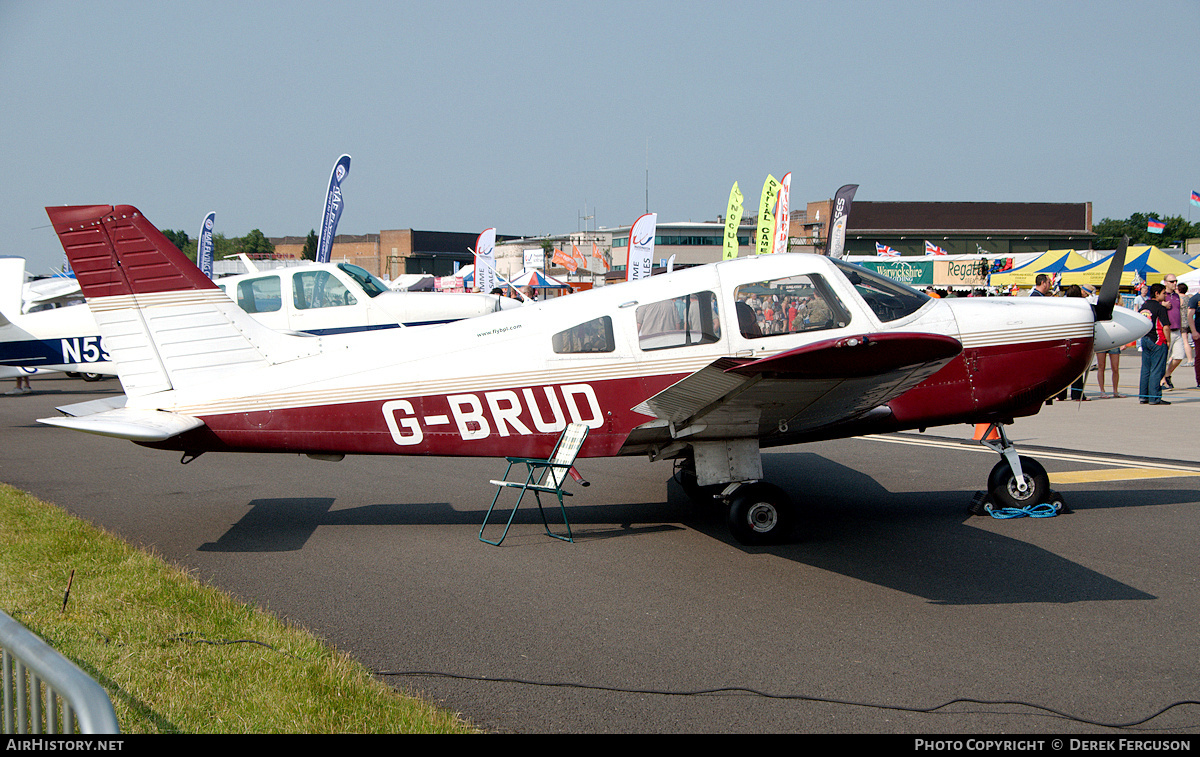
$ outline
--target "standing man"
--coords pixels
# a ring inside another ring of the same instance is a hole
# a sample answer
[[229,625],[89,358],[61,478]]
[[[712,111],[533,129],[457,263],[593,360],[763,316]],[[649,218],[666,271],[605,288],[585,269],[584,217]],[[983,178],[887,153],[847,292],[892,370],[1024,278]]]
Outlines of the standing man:
[[1049,292],[1051,284],[1050,277],[1046,274],[1038,274],[1035,279],[1035,286],[1031,291],[1029,296],[1049,296]]
[[1200,316],[1200,287],[1197,287],[1198,291],[1189,299],[1188,307],[1190,326],[1190,331],[1193,341],[1193,363],[1197,386],[1200,387],[1200,322],[1197,321]]
[[1177,278],[1175,274],[1167,274],[1163,281],[1165,294],[1163,302],[1163,306],[1167,309],[1171,331],[1170,336],[1167,364],[1163,381],[1165,388],[1174,389],[1172,378],[1172,373],[1179,364],[1183,362],[1184,355],[1182,325],[1182,304],[1177,290]]
[[1169,405],[1170,403],[1161,399],[1162,391],[1161,381],[1164,375],[1169,339],[1168,313],[1163,304],[1165,293],[1164,284],[1156,283],[1149,288],[1149,295],[1138,312],[1150,320],[1152,326],[1150,331],[1140,339],[1142,357],[1139,390],[1139,402],[1143,404],[1158,405]]

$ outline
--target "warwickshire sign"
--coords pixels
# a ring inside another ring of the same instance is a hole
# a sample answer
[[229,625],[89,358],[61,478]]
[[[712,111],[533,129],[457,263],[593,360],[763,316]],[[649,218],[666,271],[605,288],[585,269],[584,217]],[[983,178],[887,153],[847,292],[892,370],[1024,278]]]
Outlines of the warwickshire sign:
[[897,281],[913,286],[986,286],[989,267],[984,257],[964,260],[937,260],[915,259],[910,261],[895,259],[876,261],[862,261],[860,265]]

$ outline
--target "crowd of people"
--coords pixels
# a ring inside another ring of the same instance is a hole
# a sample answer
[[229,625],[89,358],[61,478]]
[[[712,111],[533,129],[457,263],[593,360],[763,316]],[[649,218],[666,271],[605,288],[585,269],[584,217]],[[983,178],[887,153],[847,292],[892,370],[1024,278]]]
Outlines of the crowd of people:
[[[1156,405],[1171,405],[1170,401],[1163,398],[1163,392],[1175,390],[1174,380],[1177,367],[1193,368],[1196,387],[1200,388],[1200,362],[1197,349],[1200,344],[1200,291],[1189,294],[1189,287],[1173,274],[1166,274],[1161,283],[1149,284],[1140,281],[1135,284],[1133,309],[1148,319],[1152,326],[1149,332],[1128,348],[1136,349],[1140,356],[1138,399],[1141,404]],[[1095,366],[1100,398],[1124,398],[1119,389],[1121,346],[1097,354]],[[1029,296],[1054,296],[1051,291],[1052,281],[1048,275],[1039,274]],[[1084,297],[1095,303],[1095,291],[1073,285],[1060,292],[1059,296]],[[1088,400],[1084,393],[1085,372],[1069,389],[1069,400]],[[1068,390],[1064,390],[1056,399],[1068,399]]]

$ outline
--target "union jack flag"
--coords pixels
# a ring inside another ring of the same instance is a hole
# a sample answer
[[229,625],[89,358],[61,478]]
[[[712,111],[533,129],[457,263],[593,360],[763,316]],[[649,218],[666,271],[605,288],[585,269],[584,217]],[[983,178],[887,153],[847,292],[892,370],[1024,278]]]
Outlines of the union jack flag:
[[943,249],[927,240],[925,242],[925,255],[945,255],[948,253]]
[[878,255],[882,257],[898,257],[899,253],[889,246],[877,242],[876,245]]

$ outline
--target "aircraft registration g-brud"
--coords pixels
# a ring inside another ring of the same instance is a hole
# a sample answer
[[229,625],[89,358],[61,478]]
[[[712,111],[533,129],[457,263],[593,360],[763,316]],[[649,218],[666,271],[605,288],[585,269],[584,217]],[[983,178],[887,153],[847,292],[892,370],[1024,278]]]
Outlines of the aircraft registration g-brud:
[[[45,423],[185,453],[184,460],[207,451],[292,452],[326,458],[349,454],[546,457],[568,422],[591,429],[579,456],[647,455],[651,459],[675,459],[688,493],[718,492],[730,506],[730,529],[743,543],[764,543],[789,536],[797,518],[787,493],[762,481],[761,448],[956,423],[1005,423],[1030,414],[1084,371],[1094,351],[1130,342],[1148,330],[1146,320],[1115,304],[1116,282],[1105,281],[1099,305],[1065,298],[931,298],[862,268],[818,254],[777,254],[735,259],[597,289],[493,314],[426,328],[303,337],[267,329],[236,306],[132,206],[47,207],[113,358],[126,394],[123,405],[60,408],[68,417],[40,419]],[[1049,490],[1044,468],[1015,451],[1003,433],[987,490],[1006,506],[1043,502]]]

